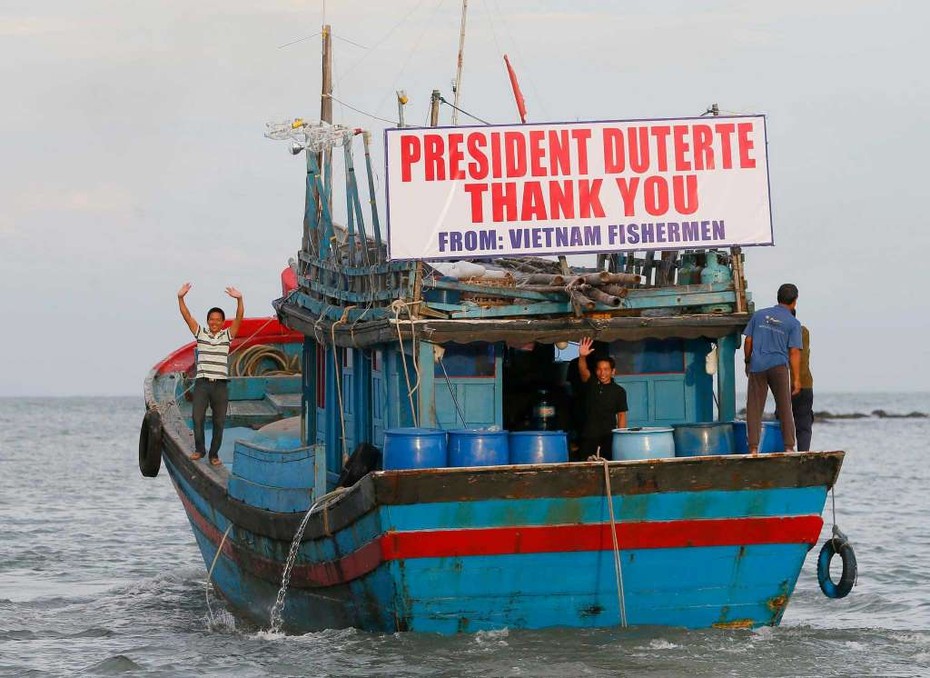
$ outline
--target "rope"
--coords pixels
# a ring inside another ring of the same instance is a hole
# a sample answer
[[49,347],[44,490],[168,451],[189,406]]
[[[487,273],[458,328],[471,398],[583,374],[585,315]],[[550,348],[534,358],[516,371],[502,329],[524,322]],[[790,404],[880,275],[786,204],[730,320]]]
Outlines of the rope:
[[215,623],[214,615],[213,615],[209,597],[210,585],[215,566],[221,553],[227,537],[233,526],[233,522],[230,522],[223,535],[212,562],[208,572],[208,576],[205,582],[205,597],[211,628]]
[[441,353],[438,361],[441,368],[448,388],[458,415],[462,422],[463,426],[467,426],[466,421],[459,403],[454,389],[444,364],[444,363]]
[[[411,410],[411,414],[414,426],[417,426],[417,413],[414,403],[413,394],[415,390],[411,385],[409,373],[407,366],[406,359],[400,327],[399,317],[400,309],[406,309],[409,317],[409,310],[406,303],[399,299],[395,299],[391,304],[390,308],[394,312],[395,320],[395,327],[397,332],[399,351],[401,356],[403,369],[408,392],[408,398]],[[414,350],[413,338],[412,334],[412,350]],[[417,372],[418,377],[417,386],[419,383],[419,372]]]
[[616,529],[616,522],[613,508],[612,491],[610,481],[609,463],[607,459],[600,456],[600,446],[595,457],[603,463],[605,478],[605,486],[607,502],[611,526],[611,534],[613,545],[615,574],[618,597],[618,604],[620,612],[620,617],[621,627],[626,628],[628,624],[625,605],[625,598],[619,544]]
[[492,123],[473,115],[449,102],[440,95],[439,99],[441,103],[445,104],[468,117],[473,119],[486,125],[491,125]]

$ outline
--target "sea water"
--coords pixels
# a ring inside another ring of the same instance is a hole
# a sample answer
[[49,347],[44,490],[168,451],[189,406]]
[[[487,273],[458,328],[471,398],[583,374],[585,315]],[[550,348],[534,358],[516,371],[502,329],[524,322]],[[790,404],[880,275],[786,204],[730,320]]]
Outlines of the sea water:
[[[137,439],[143,411],[141,398],[78,398],[70,399],[0,399],[0,675],[283,676],[770,676],[930,676],[930,481],[930,420],[867,417],[814,424],[814,448],[848,451],[836,491],[836,519],[854,545],[859,564],[859,585],[842,601],[823,597],[816,581],[816,549],[809,554],[781,627],[750,631],[635,629],[504,631],[445,637],[415,633],[373,634],[347,628],[297,636],[276,635],[234,619],[205,587],[206,570],[181,506],[164,470],[155,480],[141,477],[137,468]],[[817,394],[814,410],[841,413],[884,411],[889,413],[930,412],[930,394]],[[828,500],[822,542],[833,522]]]

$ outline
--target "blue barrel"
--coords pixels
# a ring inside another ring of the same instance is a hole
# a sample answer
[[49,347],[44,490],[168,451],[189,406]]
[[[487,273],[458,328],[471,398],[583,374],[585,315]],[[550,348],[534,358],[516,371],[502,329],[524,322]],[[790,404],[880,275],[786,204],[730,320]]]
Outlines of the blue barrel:
[[785,447],[781,430],[781,422],[777,421],[766,421],[762,422],[762,429],[759,449],[759,453],[783,452]]
[[734,438],[734,454],[748,454],[748,444],[747,425],[745,421],[739,420],[735,420],[731,422],[733,428]]
[[729,422],[706,422],[698,423],[674,424],[675,457],[683,457],[733,454],[735,446],[733,428]]
[[567,433],[559,431],[523,431],[509,433],[510,464],[517,464],[563,463],[568,461],[568,454]]
[[[779,421],[763,421],[762,425],[759,449],[760,453],[780,452],[784,450],[784,444]],[[735,445],[734,454],[748,454],[748,442],[747,422],[743,421],[732,421]]]
[[675,445],[673,433],[673,429],[669,427],[634,427],[636,428],[618,429],[613,430],[612,455],[612,460],[636,460],[675,457]]
[[438,429],[410,427],[384,430],[383,459],[383,469],[388,470],[434,468],[447,467],[447,446],[446,431]]
[[505,465],[509,463],[508,431],[493,431],[477,429],[448,430],[448,456],[449,466],[455,467],[478,466]]

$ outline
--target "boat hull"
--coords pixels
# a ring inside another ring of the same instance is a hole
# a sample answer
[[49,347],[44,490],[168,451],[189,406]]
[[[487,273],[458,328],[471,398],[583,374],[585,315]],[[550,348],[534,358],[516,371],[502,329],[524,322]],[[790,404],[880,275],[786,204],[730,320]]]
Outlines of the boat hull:
[[[840,452],[610,463],[614,520],[610,523],[603,464],[583,464],[373,473],[311,518],[292,573],[283,615],[285,629],[294,632],[353,626],[372,631],[470,632],[506,628],[589,627],[654,625],[693,628],[747,628],[779,624],[808,551],[819,537],[827,488],[838,472],[842,457]],[[215,501],[203,494],[196,474],[184,471],[189,460],[166,452],[167,465],[217,589],[236,611],[267,627],[293,534],[302,515],[279,516],[277,527],[254,529],[263,517],[235,500]],[[619,587],[611,529],[617,535],[620,566]]]

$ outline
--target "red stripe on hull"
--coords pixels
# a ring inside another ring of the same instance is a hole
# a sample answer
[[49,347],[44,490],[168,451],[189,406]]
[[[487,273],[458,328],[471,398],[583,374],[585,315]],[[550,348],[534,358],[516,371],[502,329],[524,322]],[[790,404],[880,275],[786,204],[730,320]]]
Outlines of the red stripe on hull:
[[[386,533],[337,560],[294,566],[291,579],[295,586],[308,588],[325,587],[348,583],[374,570],[384,561],[436,557],[457,557],[613,550],[609,524],[590,524],[396,532]],[[744,518],[623,523],[615,526],[621,550],[776,544],[816,544],[823,522],[821,516],[809,516]],[[222,550],[228,558],[255,575],[272,582],[280,582],[284,564],[266,558],[240,546],[227,537]],[[192,523],[217,547],[223,534],[202,515],[175,483],[180,499]]]
[[[376,539],[366,544],[340,559],[311,564],[299,564],[294,566],[290,579],[295,585],[305,587],[326,587],[347,583],[372,571],[381,564],[383,547],[380,541]],[[227,537],[223,547],[224,555],[253,574],[263,579],[277,583],[281,581],[284,567],[282,563],[268,559],[250,550],[243,548]],[[190,520],[214,546],[218,546],[222,538],[222,533],[208,520],[199,511],[175,482],[175,488]]]
[[[433,557],[448,557],[585,551],[613,550],[609,524],[590,524],[423,531],[385,534],[381,539],[384,560]],[[793,517],[777,517],[622,523],[615,526],[621,550],[796,543],[816,544],[823,522],[821,516],[797,516]]]

